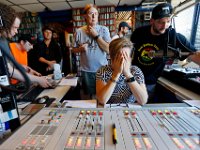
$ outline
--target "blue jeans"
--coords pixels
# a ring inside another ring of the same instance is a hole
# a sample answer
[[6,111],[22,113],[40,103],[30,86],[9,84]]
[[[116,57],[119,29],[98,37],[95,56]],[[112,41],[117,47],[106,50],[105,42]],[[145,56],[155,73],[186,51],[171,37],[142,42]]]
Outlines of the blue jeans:
[[81,73],[82,77],[82,86],[85,94],[89,94],[91,95],[96,94],[96,73],[94,73],[82,71]]
[[156,84],[146,84],[146,86],[148,94],[148,101],[153,102],[156,95],[155,92],[156,88]]

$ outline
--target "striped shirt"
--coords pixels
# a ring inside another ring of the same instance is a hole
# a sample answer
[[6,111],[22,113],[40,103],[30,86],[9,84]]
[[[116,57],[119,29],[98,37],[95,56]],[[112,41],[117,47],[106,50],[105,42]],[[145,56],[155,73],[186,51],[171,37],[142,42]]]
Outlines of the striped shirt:
[[[135,102],[135,100],[134,96],[131,91],[128,84],[125,82],[126,78],[123,74],[121,74],[116,84],[114,91],[111,96],[107,103],[131,103]],[[112,75],[112,69],[110,65],[105,65],[107,66],[103,66],[97,71],[96,76],[96,80],[100,80],[106,83],[111,79]],[[136,66],[131,66],[131,72],[137,82],[140,84],[144,83],[144,77],[143,73],[140,68],[139,68]]]

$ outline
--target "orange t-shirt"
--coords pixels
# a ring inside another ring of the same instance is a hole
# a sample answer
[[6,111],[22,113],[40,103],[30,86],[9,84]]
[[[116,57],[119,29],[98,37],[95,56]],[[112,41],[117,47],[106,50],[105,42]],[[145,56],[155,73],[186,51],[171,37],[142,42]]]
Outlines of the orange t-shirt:
[[[22,65],[28,65],[27,52],[26,50],[21,50],[18,48],[16,43],[11,43],[9,44],[10,46],[11,52],[17,62]],[[11,83],[14,84],[16,84],[18,81],[19,80],[11,79]]]
[[27,51],[25,50],[21,50],[18,48],[16,43],[10,43],[10,48],[13,55],[16,61],[20,64],[24,65],[28,65],[27,55]]

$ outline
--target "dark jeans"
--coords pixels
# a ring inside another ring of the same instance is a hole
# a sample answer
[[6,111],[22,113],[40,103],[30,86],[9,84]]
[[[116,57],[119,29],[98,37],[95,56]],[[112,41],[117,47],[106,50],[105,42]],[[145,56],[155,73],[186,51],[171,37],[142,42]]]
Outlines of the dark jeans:
[[148,94],[148,103],[154,103],[155,101],[154,100],[156,93],[156,84],[146,84],[146,86]]
[[82,86],[85,94],[89,94],[92,95],[96,94],[96,73],[86,72],[82,71],[81,73],[82,77]]

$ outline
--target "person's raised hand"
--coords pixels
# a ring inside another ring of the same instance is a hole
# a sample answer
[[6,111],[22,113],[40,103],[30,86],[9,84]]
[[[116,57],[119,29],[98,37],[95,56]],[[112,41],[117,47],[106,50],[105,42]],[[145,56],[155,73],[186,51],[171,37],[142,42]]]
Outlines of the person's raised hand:
[[98,33],[94,27],[90,26],[88,26],[88,34],[94,38],[95,37],[99,34]]
[[131,69],[130,71],[131,63],[131,58],[129,54],[125,51],[122,51],[123,57],[124,58],[123,69],[122,73],[127,77],[131,76]]
[[114,59],[113,61],[112,59],[112,65],[113,73],[116,74],[121,74],[123,70],[123,68],[124,60],[123,55],[121,51],[117,53],[115,58]]

